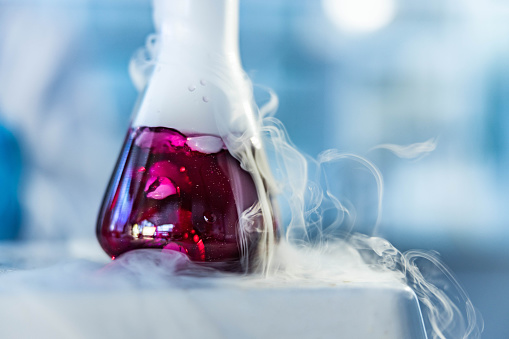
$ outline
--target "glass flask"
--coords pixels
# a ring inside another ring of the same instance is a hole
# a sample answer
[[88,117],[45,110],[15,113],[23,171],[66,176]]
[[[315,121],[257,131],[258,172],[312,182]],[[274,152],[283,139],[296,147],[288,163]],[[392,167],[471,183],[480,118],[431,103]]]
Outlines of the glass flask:
[[[260,251],[260,243],[271,242],[274,228],[265,179],[261,176],[258,170],[262,150],[254,112],[251,86],[242,69],[238,49],[238,0],[181,0],[177,1],[154,1],[154,18],[157,34],[153,48],[154,57],[148,82],[137,81],[142,93],[122,150],[105,195],[98,219],[97,236],[102,248],[113,258],[131,249],[152,248],[185,253],[192,261],[221,263],[228,267],[245,267],[247,259]],[[271,228],[268,236],[263,234],[263,226]]]

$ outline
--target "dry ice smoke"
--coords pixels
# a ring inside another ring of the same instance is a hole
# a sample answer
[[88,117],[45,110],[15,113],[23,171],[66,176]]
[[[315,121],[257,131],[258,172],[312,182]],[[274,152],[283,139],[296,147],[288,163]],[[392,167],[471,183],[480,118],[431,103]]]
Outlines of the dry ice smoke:
[[[229,150],[252,175],[258,190],[260,202],[246,211],[240,211],[240,239],[241,245],[249,233],[258,232],[263,236],[254,262],[244,264],[254,268],[255,272],[241,279],[230,277],[226,280],[221,280],[221,284],[294,285],[318,285],[326,283],[359,282],[401,282],[407,284],[416,294],[425,312],[424,316],[429,338],[479,338],[483,325],[482,319],[473,306],[465,292],[439,258],[438,253],[414,250],[402,253],[384,239],[371,236],[380,222],[382,207],[383,185],[382,175],[375,165],[361,156],[330,150],[322,152],[317,159],[312,159],[299,152],[289,139],[281,122],[274,117],[278,106],[278,98],[271,90],[261,88],[266,100],[257,105],[252,97],[238,99],[251,101],[256,115],[256,134],[232,132],[232,119],[224,112],[217,112],[216,121],[219,130]],[[349,203],[338,198],[339,194],[332,189],[330,183],[338,179],[329,175],[328,168],[346,162],[356,162],[371,172],[377,187],[377,218],[369,235],[356,232],[355,210]],[[157,38],[149,36],[146,48],[140,50],[132,61],[130,71],[139,88],[143,89],[157,60]],[[412,159],[421,158],[436,149],[436,138],[425,142],[404,146],[389,144],[379,145],[373,149],[386,149],[401,158]],[[231,83],[221,77],[221,69],[215,69],[215,84],[225,93],[236,93]],[[245,86],[250,89],[246,95],[253,93],[249,79],[242,73]],[[279,216],[276,232],[273,226],[273,213]],[[249,257],[244,246],[244,260]]]
[[[191,262],[180,253],[165,253],[148,250],[129,252],[106,265],[92,261],[72,261],[43,269],[2,273],[0,280],[0,291],[25,293],[29,290],[49,288],[92,291],[155,289],[165,287],[250,286],[300,286],[352,282],[402,282],[411,287],[418,297],[424,310],[429,338],[479,338],[482,327],[482,320],[461,287],[435,253],[423,251],[400,252],[386,240],[356,232],[355,210],[332,189],[330,183],[339,179],[327,174],[327,168],[343,162],[355,162],[364,166],[373,174],[378,190],[378,218],[373,227],[373,231],[379,222],[381,214],[383,183],[381,174],[371,162],[354,154],[344,154],[334,150],[325,151],[315,160],[300,153],[288,138],[283,125],[274,117],[278,104],[276,95],[268,90],[268,99],[258,107],[251,97],[252,107],[257,113],[257,135],[230,133],[231,122],[222,115],[217,117],[218,127],[230,151],[252,175],[258,189],[259,203],[240,215],[241,241],[244,233],[259,232],[262,237],[255,262],[245,264],[254,267],[255,272],[248,275],[225,274]],[[140,50],[131,63],[130,70],[137,88],[142,91],[154,66],[157,40],[151,35],[146,49]],[[382,146],[403,157],[413,154],[431,151],[436,146],[432,143],[409,147]],[[228,93],[228,83],[220,81],[216,84]],[[276,232],[272,223],[274,214],[279,215]],[[260,228],[256,226],[260,217],[263,221]],[[247,86],[250,81],[243,75]],[[250,253],[244,253],[246,259]]]
[[[287,214],[282,229],[283,236],[268,269],[270,273],[268,279],[294,281],[304,280],[333,282],[350,281],[361,281],[380,282],[391,280],[404,282],[415,291],[424,309],[429,338],[478,338],[482,329],[482,321],[466,294],[436,253],[415,250],[402,253],[384,239],[355,232],[355,220],[353,211],[345,206],[334,194],[327,183],[335,179],[328,176],[324,168],[337,162],[352,161],[359,163],[371,171],[378,187],[378,216],[373,231],[380,220],[383,185],[381,174],[375,166],[367,160],[354,154],[346,154],[333,150],[322,152],[316,160],[310,159],[298,152],[288,139],[281,123],[272,116],[277,106],[277,97],[271,92],[271,100],[260,109],[260,128],[264,136],[263,141],[274,164],[274,175],[270,174],[265,180],[275,187],[271,190],[278,192],[280,205],[286,206]],[[404,155],[417,154],[431,150],[435,145],[429,142],[406,147],[390,146]],[[326,214],[333,217],[325,218]]]
[[416,143],[404,146],[400,145],[392,144],[382,144],[374,147],[372,150],[379,149],[385,149],[391,152],[397,156],[401,158],[410,159],[420,159],[425,156],[432,152],[436,149],[437,145],[437,140],[435,137],[424,142]]

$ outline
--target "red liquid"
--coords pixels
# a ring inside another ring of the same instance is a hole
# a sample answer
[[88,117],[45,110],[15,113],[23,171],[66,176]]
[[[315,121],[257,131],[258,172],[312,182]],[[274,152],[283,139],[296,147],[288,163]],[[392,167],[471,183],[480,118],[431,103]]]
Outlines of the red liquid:
[[[188,255],[191,260],[205,262],[238,262],[240,258],[240,249],[238,236],[238,221],[240,213],[257,202],[256,189],[250,174],[241,169],[239,162],[231,156],[229,152],[222,148],[222,142],[219,138],[209,137],[195,139],[187,137],[175,130],[161,127],[139,127],[129,133],[104,199],[97,226],[97,236],[102,247],[110,256],[115,257],[129,250],[145,248],[156,248],[171,251],[179,251]],[[256,239],[250,238],[247,243],[254,243]]]

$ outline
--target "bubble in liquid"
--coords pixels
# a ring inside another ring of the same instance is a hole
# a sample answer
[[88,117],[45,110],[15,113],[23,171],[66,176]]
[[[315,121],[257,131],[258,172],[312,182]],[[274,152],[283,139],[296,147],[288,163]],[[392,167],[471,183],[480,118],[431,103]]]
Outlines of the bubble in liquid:
[[191,92],[195,91],[196,87],[194,85],[190,85],[189,87],[188,85],[188,90]]
[[203,215],[205,221],[210,224],[214,223],[217,219],[216,215],[214,213],[210,212],[205,212]]
[[203,96],[203,98],[202,98],[204,102],[207,102],[205,103],[209,102],[209,98],[207,96]]
[[174,185],[171,180],[165,177],[151,177],[146,184],[145,190],[147,198],[150,198],[159,200],[164,199],[169,196],[177,193],[177,189]]
[[202,86],[206,86],[207,82],[206,81],[202,79],[201,81],[200,79],[200,83]]

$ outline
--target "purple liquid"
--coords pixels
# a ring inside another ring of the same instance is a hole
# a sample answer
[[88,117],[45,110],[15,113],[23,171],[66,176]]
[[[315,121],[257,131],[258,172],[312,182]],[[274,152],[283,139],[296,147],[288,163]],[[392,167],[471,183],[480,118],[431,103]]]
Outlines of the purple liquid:
[[[225,149],[220,138],[209,136],[201,136],[188,138],[176,130],[162,127],[141,127],[129,131],[124,147],[104,199],[97,226],[97,235],[102,248],[113,258],[127,251],[144,248],[156,248],[169,251],[179,251],[185,253],[192,261],[207,262],[223,262],[238,263],[240,259],[240,251],[238,234],[238,215],[258,201],[255,186],[249,173],[241,169],[239,162]],[[248,241],[248,245],[257,241],[252,237]]]

